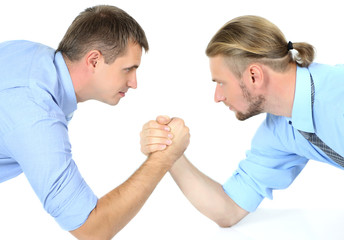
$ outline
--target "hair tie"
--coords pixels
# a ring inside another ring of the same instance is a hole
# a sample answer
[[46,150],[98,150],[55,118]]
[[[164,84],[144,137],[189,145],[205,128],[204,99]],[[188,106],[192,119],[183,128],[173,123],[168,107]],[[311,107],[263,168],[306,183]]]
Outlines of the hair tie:
[[288,51],[293,49],[293,43],[290,41],[289,40],[287,47]]

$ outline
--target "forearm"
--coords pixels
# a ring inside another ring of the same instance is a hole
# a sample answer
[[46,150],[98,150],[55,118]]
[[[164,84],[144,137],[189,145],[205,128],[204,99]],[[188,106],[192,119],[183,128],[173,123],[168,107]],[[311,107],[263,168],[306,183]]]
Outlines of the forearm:
[[161,156],[155,156],[153,153],[146,161],[128,180],[101,198],[99,200],[95,209],[92,211],[87,220],[80,228],[71,232],[77,239],[110,239],[124,227],[137,213],[141,208],[156,186],[169,169],[169,166],[155,159]]
[[184,194],[193,205],[203,214],[214,221],[221,226],[224,227],[232,226],[249,213],[242,209],[224,192],[221,185],[208,177],[201,172],[195,167],[183,156],[173,165],[173,166],[170,170],[171,175]]

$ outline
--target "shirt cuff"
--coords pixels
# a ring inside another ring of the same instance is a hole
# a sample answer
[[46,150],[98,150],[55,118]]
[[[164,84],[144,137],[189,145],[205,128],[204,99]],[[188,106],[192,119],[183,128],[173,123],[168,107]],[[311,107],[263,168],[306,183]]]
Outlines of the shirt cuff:
[[75,204],[71,204],[64,209],[62,214],[58,216],[53,216],[55,217],[55,221],[59,224],[61,228],[67,231],[71,231],[76,229],[80,227],[85,223],[89,216],[89,215],[93,210],[96,207],[98,199],[93,193],[90,193],[84,192],[75,199],[70,200]]
[[262,196],[258,193],[250,186],[246,183],[245,183],[238,172],[236,172],[232,177],[228,179],[226,183],[222,186],[226,194],[238,205],[245,210],[249,212],[254,212],[260,204],[264,198],[263,196]]

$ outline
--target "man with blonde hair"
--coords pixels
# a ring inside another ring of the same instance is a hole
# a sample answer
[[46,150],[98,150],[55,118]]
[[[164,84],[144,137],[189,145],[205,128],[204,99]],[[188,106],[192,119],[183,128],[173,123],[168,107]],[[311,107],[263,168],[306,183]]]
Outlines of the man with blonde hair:
[[[280,30],[266,19],[256,16],[241,16],[228,22],[217,32],[208,45],[206,53],[210,61],[210,68],[213,80],[216,84],[215,101],[222,102],[234,112],[239,120],[244,120],[260,113],[267,113],[266,118],[257,131],[252,141],[251,150],[247,152],[246,158],[240,162],[238,168],[225,184],[221,185],[204,175],[183,156],[171,168],[170,173],[185,195],[198,210],[221,226],[227,227],[237,223],[250,212],[255,211],[264,198],[272,198],[272,190],[287,188],[299,174],[311,158],[344,169],[344,110],[343,106],[344,96],[344,67],[312,63],[314,58],[314,47],[307,43],[296,43],[288,42]],[[162,126],[170,121],[170,117],[159,117],[156,122],[160,127],[150,123],[146,124],[142,132],[142,152],[148,155],[159,150],[164,144],[164,140]]]
[[68,138],[68,123],[77,107],[77,103],[93,99],[115,106],[129,89],[137,87],[136,70],[140,64],[143,47],[147,52],[148,44],[144,31],[134,19],[121,9],[111,6],[96,6],[87,9],[76,18],[68,29],[57,50],[40,44],[27,41],[13,41],[0,43],[0,183],[24,173],[48,213],[55,218],[62,228],[69,231],[78,239],[110,239],[128,223],[140,209],[161,179],[174,163],[183,153],[189,142],[189,133],[182,120],[176,119],[169,124],[168,128],[174,136],[174,144],[167,150],[150,155],[147,159],[128,180],[101,198],[97,198],[80,174],[71,154],[71,145]]

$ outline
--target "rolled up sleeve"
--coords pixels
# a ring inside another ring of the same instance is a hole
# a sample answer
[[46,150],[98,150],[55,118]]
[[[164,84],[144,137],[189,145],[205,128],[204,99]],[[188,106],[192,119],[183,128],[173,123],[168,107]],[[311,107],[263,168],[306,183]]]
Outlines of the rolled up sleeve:
[[[233,174],[223,185],[224,191],[241,207],[247,211],[252,212],[256,210],[264,198],[273,199],[273,190],[287,188],[299,174],[308,162],[307,158],[298,155],[293,152],[293,142],[290,140],[290,149],[284,144],[293,137],[293,132],[288,130],[286,125],[272,123],[269,115],[267,120],[261,125],[252,141],[251,150],[246,152],[246,158],[240,162],[238,168]],[[277,125],[280,128],[277,133],[276,129]],[[279,134],[283,135],[282,141]]]
[[46,118],[37,119],[15,129],[5,136],[5,140],[6,146],[11,155],[11,157],[17,161],[44,207],[44,208],[58,223],[62,228],[69,231],[80,227],[87,219],[90,213],[95,207],[97,203],[97,198],[80,174],[76,165],[72,158],[71,147],[69,140],[66,122],[56,117],[44,117]]

